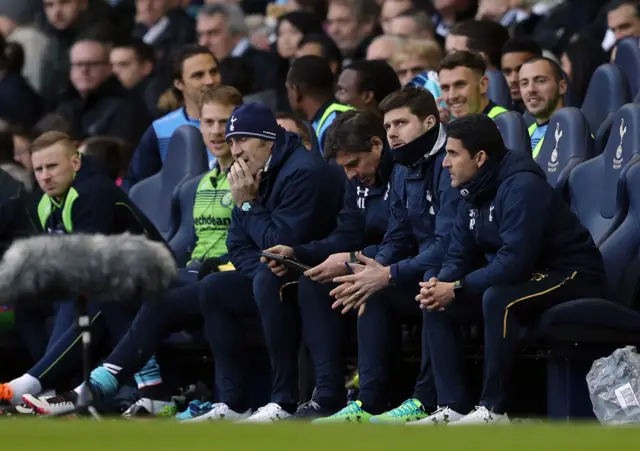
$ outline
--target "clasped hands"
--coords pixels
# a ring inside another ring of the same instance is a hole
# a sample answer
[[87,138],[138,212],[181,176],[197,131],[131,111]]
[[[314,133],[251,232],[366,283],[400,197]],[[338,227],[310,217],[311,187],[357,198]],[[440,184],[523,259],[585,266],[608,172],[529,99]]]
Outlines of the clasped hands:
[[440,282],[434,276],[428,281],[419,283],[421,289],[416,299],[420,304],[420,308],[430,311],[436,310],[440,311],[444,311],[447,306],[455,299],[454,287],[454,283]]

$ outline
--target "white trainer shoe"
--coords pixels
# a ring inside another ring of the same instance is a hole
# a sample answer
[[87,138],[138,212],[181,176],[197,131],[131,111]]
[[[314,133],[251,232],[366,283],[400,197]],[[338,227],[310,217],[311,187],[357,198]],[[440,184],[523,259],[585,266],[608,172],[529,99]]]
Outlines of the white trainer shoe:
[[50,416],[64,415],[65,414],[74,412],[76,408],[77,396],[74,392],[68,392],[63,394],[51,397],[39,397],[32,395],[24,395],[22,398],[24,403],[35,411],[37,415]]
[[458,421],[449,425],[454,426],[480,425],[497,424],[509,424],[510,421],[506,413],[504,414],[497,414],[489,410],[483,406],[477,406],[473,411]]
[[267,423],[276,422],[283,419],[290,417],[292,415],[282,409],[280,405],[276,403],[270,403],[260,408],[252,415],[245,419],[240,421],[242,423]]
[[232,410],[224,403],[216,403],[211,406],[211,410],[203,414],[191,419],[184,420],[183,423],[192,422],[219,421],[238,421],[249,418],[251,414],[251,410],[250,409],[243,413],[239,413]]
[[417,421],[410,422],[405,425],[410,426],[445,426],[451,423],[459,421],[465,416],[453,410],[448,407],[439,407],[438,409],[427,417]]

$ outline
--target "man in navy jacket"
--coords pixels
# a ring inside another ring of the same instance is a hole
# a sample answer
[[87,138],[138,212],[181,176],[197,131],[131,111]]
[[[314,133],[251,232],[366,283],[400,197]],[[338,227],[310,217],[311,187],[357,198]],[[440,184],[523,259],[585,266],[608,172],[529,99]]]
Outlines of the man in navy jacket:
[[[506,412],[506,390],[521,325],[526,325],[537,319],[544,311],[564,301],[584,297],[599,297],[604,294],[605,278],[602,258],[589,233],[546,181],[544,173],[532,159],[506,150],[499,131],[493,121],[485,115],[473,115],[453,121],[448,128],[447,156],[443,164],[451,174],[452,186],[458,188],[464,200],[460,205],[447,256],[439,275],[422,284],[421,294],[416,298],[427,311],[425,323],[438,395],[438,405],[443,408],[425,423],[480,424],[509,422]],[[484,385],[479,407],[474,409],[465,386],[457,334],[461,329],[454,319],[462,312],[467,316],[475,311],[484,321],[485,358]]]
[[[347,176],[344,203],[338,217],[338,225],[326,238],[291,248],[279,245],[268,250],[312,266],[299,281],[298,297],[304,337],[314,363],[317,385],[313,403],[304,403],[296,413],[297,419],[331,415],[344,406],[344,385],[342,352],[346,335],[345,317],[330,308],[332,302],[329,293],[335,286],[331,281],[336,277],[349,274],[349,264],[358,262],[355,252],[360,251],[370,257],[374,257],[387,229],[389,214],[388,202],[393,158],[387,144],[386,135],[381,118],[374,111],[346,111],[337,117],[327,132],[325,143],[325,157],[335,159],[336,163],[343,168]],[[282,276],[288,272],[285,267],[273,261],[269,261],[269,266],[276,275]]]
[[[236,163],[232,167],[229,177],[230,188],[235,205],[227,240],[228,254],[236,271],[212,274],[203,280],[201,286],[201,302],[205,323],[205,333],[214,357],[219,400],[212,410],[198,419],[245,419],[251,422],[271,422],[290,416],[297,408],[299,329],[297,307],[282,297],[281,291],[286,284],[296,280],[298,276],[281,278],[273,274],[268,267],[260,262],[260,253],[279,244],[292,247],[325,237],[335,226],[336,215],[342,203],[342,176],[317,153],[307,151],[298,135],[281,129],[267,106],[248,104],[235,110],[227,124],[226,136]],[[249,417],[244,356],[246,333],[243,321],[253,317],[261,320],[272,367],[272,383],[271,402]]]
[[421,315],[414,299],[419,290],[419,282],[438,273],[449,243],[449,234],[455,218],[459,196],[451,186],[449,175],[442,167],[446,137],[445,129],[440,123],[436,102],[430,92],[418,87],[406,87],[391,94],[381,102],[380,108],[384,114],[384,123],[395,164],[389,193],[390,219],[384,239],[374,259],[358,253],[358,259],[363,263],[351,265],[355,274],[338,277],[333,281],[340,284],[330,292],[337,299],[333,305],[344,313],[352,309],[358,310],[358,361],[360,385],[359,399],[330,417],[315,421],[368,421],[373,415],[382,414],[380,420],[394,421],[399,414],[403,421],[425,416],[436,404],[429,373],[428,353],[424,359],[414,396],[399,408],[383,414],[387,407],[388,356],[392,317],[399,315]]

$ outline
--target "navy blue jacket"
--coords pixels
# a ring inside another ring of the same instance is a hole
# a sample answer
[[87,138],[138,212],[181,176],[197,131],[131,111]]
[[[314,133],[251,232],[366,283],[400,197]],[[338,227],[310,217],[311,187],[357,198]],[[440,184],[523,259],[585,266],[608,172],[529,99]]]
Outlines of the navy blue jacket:
[[254,277],[262,265],[259,260],[261,251],[280,244],[292,247],[325,237],[335,227],[337,214],[343,201],[343,190],[340,176],[317,152],[310,152],[303,146],[298,135],[279,128],[278,137],[267,169],[263,175],[255,205],[246,213],[236,206],[232,213],[232,220],[228,233],[227,242],[228,254],[234,267],[248,277]]
[[604,283],[604,270],[602,258],[589,233],[545,179],[545,174],[531,158],[517,152],[507,152],[500,162],[484,171],[487,183],[481,183],[480,190],[476,189],[480,178],[476,177],[467,186],[461,187],[461,193],[466,194],[465,201],[461,202],[451,239],[451,245],[438,279],[447,282],[463,279],[466,296],[481,296],[486,289],[492,286],[522,283],[530,279],[534,272],[563,271],[575,271],[589,273],[594,277],[594,283],[599,280]]
[[393,171],[390,194],[390,216],[388,229],[385,235],[384,241],[375,258],[382,265],[389,266],[392,279],[395,284],[412,283],[423,278],[426,272],[429,278],[439,271],[449,245],[449,235],[455,219],[459,197],[458,191],[452,188],[449,172],[441,166],[445,156],[446,134],[443,127],[435,128],[400,148],[393,149],[392,153],[421,148],[423,156],[417,164],[407,167],[396,164]]
[[335,253],[355,251],[362,251],[366,256],[374,257],[387,229],[389,214],[389,196],[390,184],[389,179],[393,165],[392,154],[386,149],[381,158],[375,186],[369,186],[354,178],[346,181],[343,207],[338,215],[336,228],[325,238],[294,248],[297,259],[302,262],[314,266],[323,262],[326,258]]

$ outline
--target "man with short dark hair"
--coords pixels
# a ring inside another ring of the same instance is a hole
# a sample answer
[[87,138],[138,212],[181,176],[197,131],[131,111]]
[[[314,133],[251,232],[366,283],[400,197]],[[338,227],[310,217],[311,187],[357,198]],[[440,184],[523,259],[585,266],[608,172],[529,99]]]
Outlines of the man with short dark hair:
[[417,9],[411,8],[394,17],[390,22],[387,34],[403,38],[433,40],[435,34],[431,17],[424,11]]
[[296,59],[292,64],[287,76],[286,85],[288,99],[293,111],[310,121],[315,131],[319,148],[322,154],[324,134],[339,113],[352,109],[352,107],[335,102],[334,94],[334,77],[326,60],[321,57],[309,55]]
[[[168,143],[175,130],[181,126],[188,125],[199,127],[200,110],[198,102],[203,91],[211,87],[219,85],[221,81],[217,60],[207,48],[196,45],[186,45],[174,58],[172,71],[173,87],[180,95],[184,102],[184,106],[154,121],[141,138],[137,148],[132,158],[127,175],[121,187],[127,191],[138,182],[155,174],[160,170],[166,157]],[[214,158],[208,154],[210,165],[214,163]]]
[[[336,286],[330,282],[336,277],[349,274],[349,264],[360,263],[355,252],[360,251],[367,257],[375,256],[388,226],[390,177],[393,166],[393,158],[388,146],[382,121],[376,112],[368,110],[351,110],[340,115],[329,129],[326,140],[325,157],[335,159],[336,163],[344,169],[348,179],[345,185],[344,204],[339,214],[337,227],[326,238],[294,247],[280,245],[267,250],[312,266],[299,281],[298,294],[303,334],[315,366],[317,386],[313,402],[301,405],[294,417],[307,419],[332,415],[344,406],[344,381],[342,369],[342,350],[346,332],[345,318],[338,312],[331,309],[332,298],[328,293]],[[269,266],[274,274],[281,277],[287,273],[286,267],[270,260]]]
[[124,87],[129,90],[132,94],[143,102],[152,116],[156,118],[156,105],[164,87],[162,81],[153,76],[156,63],[156,56],[154,48],[140,40],[131,39],[127,41],[118,43],[111,49],[109,58],[113,73]]
[[536,57],[528,61],[521,66],[519,73],[520,92],[527,111],[535,118],[535,122],[528,129],[531,140],[531,146],[533,150],[533,159],[537,158],[542,146],[548,123],[554,113],[564,107],[564,95],[567,89],[567,83],[564,79],[562,70],[558,64],[552,60],[544,57]]
[[384,126],[395,165],[389,191],[389,224],[384,238],[373,259],[361,253],[356,256],[360,263],[349,264],[354,274],[334,278],[333,282],[339,284],[329,294],[337,299],[331,307],[345,313],[351,310],[358,311],[358,364],[360,389],[358,399],[328,418],[316,420],[322,422],[403,422],[414,421],[427,417],[436,409],[427,346],[423,344],[422,364],[414,395],[399,407],[386,412],[388,401],[388,357],[390,336],[392,332],[390,321],[393,317],[421,315],[413,299],[419,288],[418,283],[437,274],[449,244],[449,237],[459,198],[458,193],[451,188],[448,174],[442,167],[446,137],[445,127],[441,124],[435,100],[429,91],[415,87],[405,87],[388,96],[379,106],[384,115]]
[[342,70],[342,55],[339,48],[331,38],[323,34],[312,33],[304,35],[300,41],[294,57],[299,58],[309,55],[313,55],[325,58],[328,62],[332,72],[337,77]]
[[519,77],[519,73],[520,69],[524,63],[536,57],[542,57],[542,49],[534,40],[525,38],[515,38],[506,42],[502,47],[501,68],[503,74],[509,86],[511,97],[515,105],[517,111],[521,113],[525,111],[524,103],[520,92]]
[[327,14],[327,34],[334,40],[345,59],[345,64],[363,58],[376,26],[379,10],[378,3],[374,0],[335,0],[330,2]]
[[445,49],[447,54],[457,51],[464,50],[472,51],[480,53],[487,63],[487,68],[490,70],[500,69],[501,65],[501,50],[503,45],[508,41],[509,37],[508,31],[499,23],[489,20],[470,20],[455,24],[448,33],[445,43]]
[[451,118],[457,118],[472,114],[482,113],[493,119],[507,110],[497,105],[487,97],[489,79],[485,74],[486,68],[483,58],[478,54],[463,50],[448,55],[440,62],[439,79],[442,98],[447,106],[447,112]]
[[[451,174],[452,186],[459,190],[462,197],[446,258],[438,275],[423,283],[418,299],[425,310],[425,326],[438,395],[438,404],[447,414],[438,422],[459,425],[489,424],[510,422],[507,413],[507,388],[522,327],[529,325],[548,309],[563,302],[579,298],[604,296],[606,282],[602,258],[591,237],[557,192],[548,184],[544,173],[530,157],[506,149],[497,126],[484,115],[471,115],[452,122],[448,127],[447,155],[443,165]],[[470,399],[465,381],[460,344],[460,321],[471,313],[484,322],[484,375],[483,390],[479,405]]]
[[400,89],[400,83],[394,70],[387,62],[379,60],[361,60],[353,63],[348,66],[343,70],[338,79],[336,91],[336,98],[340,103],[351,106],[358,109],[372,109],[377,111],[379,103],[386,97],[394,91]]

